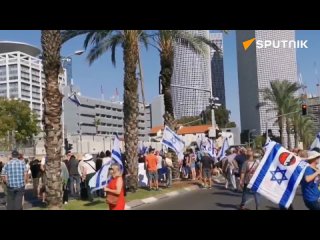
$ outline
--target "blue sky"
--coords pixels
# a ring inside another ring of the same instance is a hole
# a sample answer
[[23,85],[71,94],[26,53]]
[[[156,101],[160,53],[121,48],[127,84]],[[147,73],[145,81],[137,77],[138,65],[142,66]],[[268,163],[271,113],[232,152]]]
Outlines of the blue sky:
[[[80,86],[82,94],[88,96],[97,98],[101,98],[101,85],[102,85],[105,97],[107,99],[114,95],[117,87],[121,99],[123,90],[122,84],[123,82],[123,66],[121,49],[119,47],[116,58],[117,63],[115,68],[111,63],[111,59],[110,54],[107,54],[90,66],[86,60],[86,54],[73,57],[73,75],[74,83]],[[298,49],[297,53],[298,69],[301,73],[308,92],[316,95],[318,91],[316,86],[318,79],[315,72],[320,72],[320,31],[306,30],[296,30],[296,39],[303,40],[308,40],[308,45],[309,49]],[[231,119],[239,125],[240,121],[239,106],[238,81],[237,69],[235,31],[230,31],[224,38],[224,64],[227,108],[231,111]],[[143,70],[145,81],[145,96],[147,102],[151,102],[154,97],[158,94],[158,77],[160,69],[159,56],[158,51],[149,46],[148,50],[143,49],[142,58]],[[25,42],[40,47],[40,30],[0,30],[0,40]],[[71,54],[77,50],[82,49],[83,43],[83,37],[78,37],[65,44],[62,49],[62,55],[66,56]]]

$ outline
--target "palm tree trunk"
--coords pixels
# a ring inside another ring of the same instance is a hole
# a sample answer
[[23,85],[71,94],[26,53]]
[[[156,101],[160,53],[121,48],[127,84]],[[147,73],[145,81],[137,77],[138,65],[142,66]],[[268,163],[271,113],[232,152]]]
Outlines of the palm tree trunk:
[[45,135],[45,147],[47,159],[46,168],[46,175],[47,181],[46,190],[49,209],[59,209],[62,205],[62,187],[60,174],[61,172],[61,161],[62,133],[61,119],[62,109],[62,94],[60,94],[58,77],[61,66],[60,58],[61,40],[60,30],[42,30],[41,39],[43,54],[43,67],[46,80],[45,84],[46,88],[43,99],[44,101],[44,110],[43,119]]
[[138,151],[137,153],[138,145],[138,120],[139,110],[138,105],[139,101],[138,94],[138,81],[136,76],[136,72],[138,57],[138,37],[137,30],[125,30],[125,39],[123,45],[124,72],[124,107],[123,105],[124,113],[124,128],[125,154],[128,162],[129,184],[130,189],[137,189],[138,185]]
[[[280,136],[280,142],[281,140],[280,144],[284,144],[284,133],[283,135],[284,131],[284,124],[283,117],[280,117],[278,118],[279,122]],[[281,115],[280,113],[279,115]]]
[[[164,97],[165,114],[163,116],[164,120],[164,124],[168,126],[172,130],[175,132],[178,130],[177,123],[174,118],[174,114],[173,107],[171,89],[171,81],[173,70],[174,56],[174,52],[173,45],[167,48],[163,48],[160,54],[160,62],[161,68],[159,80],[160,80],[162,87],[162,93]],[[178,156],[176,154],[173,150],[169,149],[172,154],[173,168],[173,179],[178,179],[180,176]]]
[[296,124],[294,124],[294,134],[295,144],[295,148],[298,148],[299,143],[299,139],[297,138],[299,138],[298,131]]
[[286,125],[287,141],[287,146],[290,151],[292,148],[291,140],[291,136],[290,121],[288,117],[286,119]]

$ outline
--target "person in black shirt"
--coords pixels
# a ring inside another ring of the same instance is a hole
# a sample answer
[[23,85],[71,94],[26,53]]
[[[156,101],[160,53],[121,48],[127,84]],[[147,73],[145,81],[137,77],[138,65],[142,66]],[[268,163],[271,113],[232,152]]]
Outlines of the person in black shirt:
[[[211,180],[213,166],[214,164],[214,160],[212,157],[211,158],[207,152],[204,152],[204,156],[201,159],[201,165],[203,177],[203,185],[205,189],[206,187],[211,190],[212,186],[212,178]],[[206,186],[206,185],[208,181],[208,186]]]
[[39,197],[39,181],[41,177],[41,173],[40,162],[37,158],[30,163],[30,168],[32,177],[33,187],[33,193],[35,198],[38,197]]

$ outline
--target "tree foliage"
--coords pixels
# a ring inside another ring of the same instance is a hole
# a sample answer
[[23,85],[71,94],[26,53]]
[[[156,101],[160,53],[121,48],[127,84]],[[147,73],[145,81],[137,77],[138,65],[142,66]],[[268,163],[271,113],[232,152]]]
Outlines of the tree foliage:
[[15,138],[17,142],[22,143],[26,142],[27,140],[31,138],[35,135],[38,134],[39,130],[38,122],[36,114],[32,112],[27,103],[22,101],[16,100],[0,99],[0,138],[3,138],[13,131],[15,131]]

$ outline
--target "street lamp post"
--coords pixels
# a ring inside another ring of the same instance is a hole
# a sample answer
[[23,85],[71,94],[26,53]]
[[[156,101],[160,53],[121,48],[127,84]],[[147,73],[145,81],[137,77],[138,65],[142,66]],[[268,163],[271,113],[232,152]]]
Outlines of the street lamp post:
[[[63,100],[62,103],[62,139],[63,137],[62,146],[62,151],[64,151],[65,147],[65,140],[64,142],[65,136],[65,125],[64,121],[65,123],[64,114],[64,101],[66,100]],[[75,53],[70,54],[66,57],[63,57],[61,60],[61,64],[63,69],[64,63],[67,59],[69,59],[74,56],[79,56],[83,54],[84,52],[84,50],[78,50],[74,52]],[[61,92],[63,92],[62,89]]]
[[221,104],[214,102],[220,99],[218,98],[213,96],[212,91],[209,89],[203,89],[194,87],[184,86],[179,85],[171,84],[171,87],[175,87],[187,89],[202,91],[210,93],[209,104],[210,102],[211,114],[211,119],[213,132],[212,137],[216,137],[216,131],[214,131],[216,128],[215,114],[214,109],[215,109],[220,106],[221,106]]

